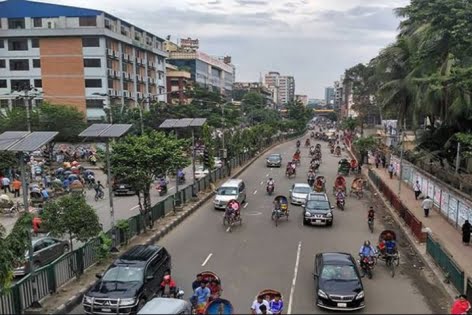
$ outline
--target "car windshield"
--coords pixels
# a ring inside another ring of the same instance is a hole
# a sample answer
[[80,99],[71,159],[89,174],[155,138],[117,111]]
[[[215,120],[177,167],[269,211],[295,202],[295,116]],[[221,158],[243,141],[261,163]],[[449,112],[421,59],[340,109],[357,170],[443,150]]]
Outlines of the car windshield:
[[317,200],[311,200],[307,202],[306,207],[307,210],[330,210],[330,207],[328,202],[327,201]]
[[237,195],[237,189],[232,187],[222,187],[218,189],[218,193],[216,194],[224,196],[229,195]]
[[294,193],[305,194],[309,194],[311,191],[312,190],[308,187],[295,187],[293,190]]
[[143,268],[117,266],[112,268],[107,271],[103,277],[103,281],[118,282],[143,282]]
[[354,266],[350,265],[325,265],[322,270],[321,275],[321,280],[326,281],[358,281],[358,279]]
[[280,160],[280,157],[275,155],[271,155],[270,157],[269,155],[269,160],[273,160],[276,161]]

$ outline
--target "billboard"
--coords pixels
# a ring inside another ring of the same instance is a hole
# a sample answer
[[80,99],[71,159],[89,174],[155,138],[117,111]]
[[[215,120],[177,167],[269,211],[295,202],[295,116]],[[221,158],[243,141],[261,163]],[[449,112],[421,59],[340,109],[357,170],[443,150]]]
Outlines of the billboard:
[[186,39],[180,39],[180,46],[185,49],[197,50],[199,47],[199,41],[198,39],[194,39],[188,38]]

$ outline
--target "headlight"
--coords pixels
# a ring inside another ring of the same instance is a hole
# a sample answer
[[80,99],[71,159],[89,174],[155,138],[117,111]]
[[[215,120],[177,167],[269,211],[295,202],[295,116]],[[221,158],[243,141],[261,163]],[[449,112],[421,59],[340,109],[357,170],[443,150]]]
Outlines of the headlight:
[[126,306],[135,304],[136,300],[135,298],[126,298],[128,299],[124,299],[120,300],[120,305]]
[[323,291],[319,289],[318,292],[318,296],[323,297],[321,298],[326,298],[326,299],[328,298],[327,294]]
[[362,291],[356,296],[356,300],[363,298],[364,298],[364,291]]
[[330,212],[326,214],[326,217],[332,217],[332,215],[333,217],[332,212]]
[[307,217],[311,217],[311,213],[309,212],[305,212],[305,216]]
[[92,304],[92,300],[94,300],[90,297],[86,296],[84,296],[83,301],[83,303],[88,304]]

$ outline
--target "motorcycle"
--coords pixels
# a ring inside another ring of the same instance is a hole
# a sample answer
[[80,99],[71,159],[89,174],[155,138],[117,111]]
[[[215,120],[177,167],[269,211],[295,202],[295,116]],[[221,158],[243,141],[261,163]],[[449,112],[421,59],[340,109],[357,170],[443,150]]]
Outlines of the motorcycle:
[[373,259],[372,258],[360,256],[359,264],[365,276],[366,274],[370,280],[373,276],[373,271],[375,263]]
[[274,188],[275,188],[273,184],[267,184],[266,190],[267,190],[268,195],[272,195],[273,191],[274,193]]
[[345,203],[345,199],[343,198],[338,198],[337,200],[337,204],[336,202],[338,208],[343,211],[344,211]]
[[159,191],[159,196],[165,196],[163,195],[167,194],[168,190],[167,186],[167,182],[164,184],[159,183],[158,187],[157,188],[158,193]]
[[174,293],[171,292],[169,285],[164,286],[166,287],[160,289],[158,294],[156,295],[159,297],[166,298],[183,299],[183,298],[185,294],[183,290],[179,288],[176,288]]
[[309,177],[307,181],[307,182],[310,187],[314,187],[313,186],[315,182],[315,177]]
[[183,175],[177,177],[177,180],[179,185],[183,185],[185,182],[186,181],[185,174],[181,174]]

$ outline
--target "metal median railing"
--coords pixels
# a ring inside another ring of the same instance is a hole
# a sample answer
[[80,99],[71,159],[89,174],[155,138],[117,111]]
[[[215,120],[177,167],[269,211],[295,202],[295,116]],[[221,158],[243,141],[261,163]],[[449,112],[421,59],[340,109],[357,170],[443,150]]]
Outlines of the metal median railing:
[[[60,287],[84,273],[90,267],[98,262],[97,247],[101,244],[98,238],[90,241],[83,246],[73,251],[62,256],[53,262],[36,270],[34,278],[29,274],[16,283],[8,290],[4,292],[0,292],[0,314],[20,314],[34,302],[33,288],[37,288],[36,298],[40,300],[56,292]],[[175,201],[180,199],[183,205],[191,201],[193,192],[196,193],[204,191],[209,188],[211,182],[215,182],[227,176],[228,172],[226,164],[223,167],[212,170],[208,175],[196,181],[195,188],[191,185],[168,197],[152,206],[150,218],[154,222],[162,218],[175,210]],[[120,245],[124,245],[126,241],[140,234],[144,229],[142,225],[146,220],[141,213],[128,219],[129,227],[128,235],[124,235],[118,230],[116,234],[116,244]],[[230,160],[230,164],[231,168],[235,168],[247,162],[255,156],[255,153],[245,152]],[[281,137],[280,136],[269,138],[267,142],[267,147],[281,141],[294,138],[304,134],[306,130],[296,133]],[[113,231],[108,231],[107,233],[110,237]]]

